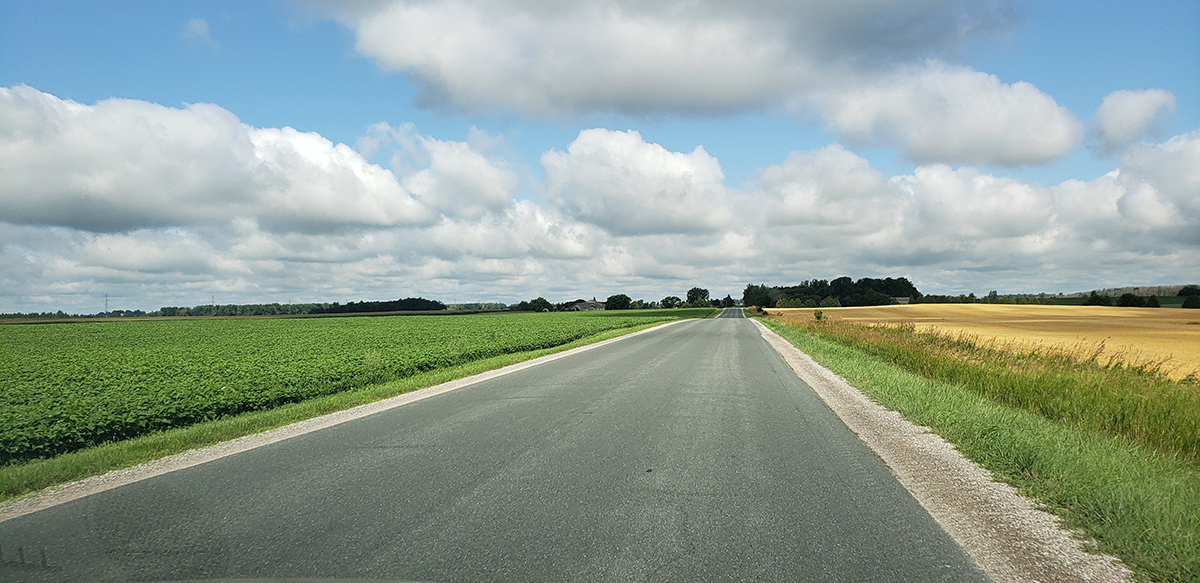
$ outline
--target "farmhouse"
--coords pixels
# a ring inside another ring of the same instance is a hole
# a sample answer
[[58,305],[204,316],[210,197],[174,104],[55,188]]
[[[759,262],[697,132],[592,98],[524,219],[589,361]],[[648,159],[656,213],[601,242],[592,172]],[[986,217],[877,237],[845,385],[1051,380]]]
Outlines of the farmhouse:
[[604,303],[599,302],[594,298],[589,301],[586,300],[577,302],[566,308],[566,311],[601,311],[605,309]]

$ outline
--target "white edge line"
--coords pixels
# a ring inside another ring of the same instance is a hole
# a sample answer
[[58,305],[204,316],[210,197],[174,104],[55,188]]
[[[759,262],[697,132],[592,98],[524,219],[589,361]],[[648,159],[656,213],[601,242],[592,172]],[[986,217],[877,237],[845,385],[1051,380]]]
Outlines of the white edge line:
[[165,457],[134,466],[52,487],[30,496],[0,504],[0,523],[9,520],[81,498],[160,475],[194,466],[364,417],[458,389],[553,361],[676,324],[695,320],[683,319],[664,323],[642,330],[537,358],[347,409],[297,422],[273,429]]
[[1012,486],[995,481],[988,470],[963,456],[953,445],[924,427],[920,427],[878,404],[757,320],[753,320],[765,338],[803,382],[810,386],[844,423],[886,463],[898,480],[964,550],[987,576],[997,583],[1040,582],[1132,582],[1132,572],[1114,556],[1084,552],[1082,538],[1062,528],[1060,519],[1037,508],[1035,503],[1020,495]]

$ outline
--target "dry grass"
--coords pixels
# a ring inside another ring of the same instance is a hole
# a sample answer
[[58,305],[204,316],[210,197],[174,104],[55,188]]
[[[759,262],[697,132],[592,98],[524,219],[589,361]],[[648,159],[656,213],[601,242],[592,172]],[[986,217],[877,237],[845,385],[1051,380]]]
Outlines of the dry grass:
[[[917,304],[919,305],[840,308],[827,308],[823,310],[826,317],[848,323],[876,325],[912,324],[916,330],[953,335],[963,334],[987,341],[1011,342],[1017,346],[1036,345],[1085,358],[1099,357],[1116,359],[1135,366],[1156,365],[1162,373],[1174,380],[1200,375],[1200,312],[1192,310],[1074,306],[961,304]],[[814,311],[811,307],[790,309],[769,309],[770,313],[801,319],[811,319]]]

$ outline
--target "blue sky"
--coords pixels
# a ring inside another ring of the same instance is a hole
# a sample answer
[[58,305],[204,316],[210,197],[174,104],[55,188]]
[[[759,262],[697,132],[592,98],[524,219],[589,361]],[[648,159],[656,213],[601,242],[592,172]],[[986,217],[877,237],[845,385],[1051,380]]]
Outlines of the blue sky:
[[539,0],[347,3],[279,0],[267,2],[0,2],[0,245],[0,311],[98,311],[105,293],[129,309],[220,302],[339,301],[421,295],[449,301],[515,301],[541,295],[554,301],[622,293],[654,300],[699,285],[737,296],[746,283],[786,284],[808,278],[908,276],[926,293],[1075,291],[1107,286],[1185,283],[1200,279],[1200,6],[1193,2],[958,2],[950,0],[862,0],[829,7],[819,3],[544,3]]

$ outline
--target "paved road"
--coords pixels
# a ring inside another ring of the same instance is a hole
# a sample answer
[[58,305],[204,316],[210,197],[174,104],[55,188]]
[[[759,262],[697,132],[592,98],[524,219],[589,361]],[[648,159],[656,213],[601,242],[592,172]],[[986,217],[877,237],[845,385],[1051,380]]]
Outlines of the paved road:
[[[84,498],[0,524],[1,581],[140,581],[215,578],[311,577],[437,581],[986,581],[966,556],[862,444],[790,370],[738,310],[727,310],[720,318],[679,324],[338,426]],[[39,566],[43,549],[50,567]]]

